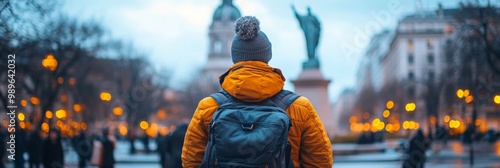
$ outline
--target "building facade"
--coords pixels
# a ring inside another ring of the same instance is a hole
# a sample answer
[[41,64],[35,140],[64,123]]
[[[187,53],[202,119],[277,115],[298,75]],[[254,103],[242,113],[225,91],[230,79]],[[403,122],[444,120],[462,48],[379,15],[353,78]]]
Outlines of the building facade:
[[211,25],[209,27],[209,39],[210,37],[209,47],[208,60],[206,64],[203,69],[204,76],[206,76],[209,80],[218,82],[217,80],[219,76],[226,72],[228,67],[232,66],[231,51],[231,47],[232,41],[235,35],[234,28],[233,26],[235,22],[241,15],[239,10],[232,2],[232,0],[223,0],[223,2],[218,6],[214,12]]

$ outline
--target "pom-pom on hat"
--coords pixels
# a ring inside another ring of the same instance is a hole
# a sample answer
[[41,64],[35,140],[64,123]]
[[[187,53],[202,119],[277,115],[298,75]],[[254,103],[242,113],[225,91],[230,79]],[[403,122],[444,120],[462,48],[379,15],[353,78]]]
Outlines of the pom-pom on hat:
[[261,61],[267,63],[269,62],[272,56],[271,44],[266,35],[260,30],[259,23],[258,19],[252,16],[244,16],[237,20],[234,26],[236,35],[233,39],[231,48],[232,60],[234,64],[241,61]]

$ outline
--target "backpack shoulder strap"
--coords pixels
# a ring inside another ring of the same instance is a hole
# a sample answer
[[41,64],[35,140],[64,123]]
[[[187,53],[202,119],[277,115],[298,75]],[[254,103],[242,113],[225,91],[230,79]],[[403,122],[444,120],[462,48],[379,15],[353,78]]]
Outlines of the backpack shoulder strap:
[[288,90],[282,90],[277,94],[270,99],[279,107],[286,111],[286,110],[300,95]]
[[214,98],[218,104],[220,106],[225,103],[229,101],[231,98],[229,94],[224,90],[222,90],[216,93],[211,94],[210,97]]

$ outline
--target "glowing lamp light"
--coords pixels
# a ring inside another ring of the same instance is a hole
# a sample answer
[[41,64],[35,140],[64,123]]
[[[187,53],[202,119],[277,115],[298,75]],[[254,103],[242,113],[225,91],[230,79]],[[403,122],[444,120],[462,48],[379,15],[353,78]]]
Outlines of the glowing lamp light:
[[458,89],[456,93],[457,97],[459,98],[463,98],[464,96],[464,91],[462,89]]
[[67,114],[65,110],[61,109],[59,110],[57,110],[56,112],[56,116],[59,120],[60,119],[66,118]]
[[53,118],[53,113],[50,111],[46,111],[45,116],[47,116],[45,117],[49,119]]
[[61,84],[65,81],[64,80],[62,77],[58,77],[58,83]]
[[357,117],[355,116],[351,116],[349,119],[349,123],[352,123],[350,124],[355,123],[357,122]]
[[390,102],[389,100],[386,104],[386,108],[390,110],[391,109],[394,107],[394,102],[390,100]]
[[76,82],[74,77],[71,77],[69,80],[69,84],[71,85],[75,85]]
[[384,129],[385,125],[385,123],[384,122],[380,122],[377,126],[378,127],[376,127],[379,131]]
[[449,123],[449,127],[452,128],[459,128],[461,124],[460,121],[456,120],[451,120]]
[[363,131],[367,132],[368,131],[370,130],[370,124],[368,123],[364,123],[363,127]]
[[387,124],[386,128],[385,128],[387,132],[392,132],[393,130],[393,125],[391,124]]
[[463,92],[463,97],[468,97],[470,94],[470,90],[469,89],[465,89]]
[[20,122],[20,125],[19,125],[21,129],[26,129],[26,125],[25,122]]
[[40,102],[40,101],[37,97],[33,96],[30,98],[31,103],[34,105],[38,105]]
[[24,121],[25,120],[25,116],[21,111],[19,114],[18,112],[18,117],[19,121]]
[[447,114],[444,118],[444,122],[449,122],[450,120],[450,116],[448,115]]
[[80,125],[80,126],[82,130],[86,130],[87,128],[87,124],[82,122]]
[[42,131],[47,132],[49,132],[49,128],[50,128],[47,122],[46,124],[45,121],[41,126]]
[[48,54],[42,61],[42,66],[47,69],[51,71],[55,71],[57,67],[58,63],[54,56],[52,54]]
[[473,97],[474,96],[470,95],[466,97],[465,100],[466,103],[471,103],[473,101]]
[[390,111],[388,110],[384,110],[383,115],[384,118],[388,118],[390,115]]
[[25,99],[21,99],[20,103],[22,107],[25,107],[27,105],[27,101]]
[[157,114],[158,118],[163,120],[166,119],[167,115],[167,112],[163,109],[159,109],[157,112]]
[[77,129],[79,125],[77,122],[72,122],[72,124],[71,124],[74,129]]
[[409,129],[414,129],[416,125],[417,124],[413,121],[409,121]]
[[145,121],[141,121],[139,126],[140,126],[141,129],[146,130],[149,126],[149,124]]
[[119,131],[120,135],[124,136],[127,135],[128,131],[127,127],[122,125],[119,126]]
[[403,124],[403,129],[407,130],[408,129],[410,128],[410,124],[409,121],[404,121]]
[[82,109],[82,105],[80,104],[75,104],[74,103],[73,108],[75,112],[80,112]]
[[123,109],[120,107],[117,107],[113,108],[113,114],[117,116],[121,116],[123,113]]
[[500,95],[495,95],[494,98],[495,99],[493,99],[495,104],[500,104]]
[[408,103],[407,103],[405,107],[406,111],[411,112],[413,112],[416,108],[416,104],[412,102]]
[[478,126],[480,126],[482,121],[479,119],[475,121],[475,125]]
[[159,131],[160,135],[164,136],[168,135],[169,131],[167,127],[161,127]]
[[102,93],[101,91],[100,98],[102,101],[110,101],[112,98],[111,94],[109,92],[103,91]]
[[372,122],[372,126],[376,127],[377,126],[379,125],[381,121],[380,120],[379,118],[375,118]]
[[61,121],[57,121],[56,124],[57,127],[62,128],[63,127],[63,123]]

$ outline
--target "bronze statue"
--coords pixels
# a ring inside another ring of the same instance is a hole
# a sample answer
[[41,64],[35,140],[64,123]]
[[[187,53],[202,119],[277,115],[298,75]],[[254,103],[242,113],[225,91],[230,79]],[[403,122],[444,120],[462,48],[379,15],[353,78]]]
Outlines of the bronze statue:
[[308,14],[306,15],[302,15],[302,16],[298,14],[293,4],[291,5],[292,9],[297,19],[298,20],[303,31],[305,36],[307,49],[307,54],[309,59],[308,61],[304,63],[303,68],[319,68],[319,62],[317,58],[316,57],[316,49],[318,45],[319,41],[320,33],[321,29],[319,20],[315,17],[317,16],[312,15],[310,7],[307,8],[308,12]]

